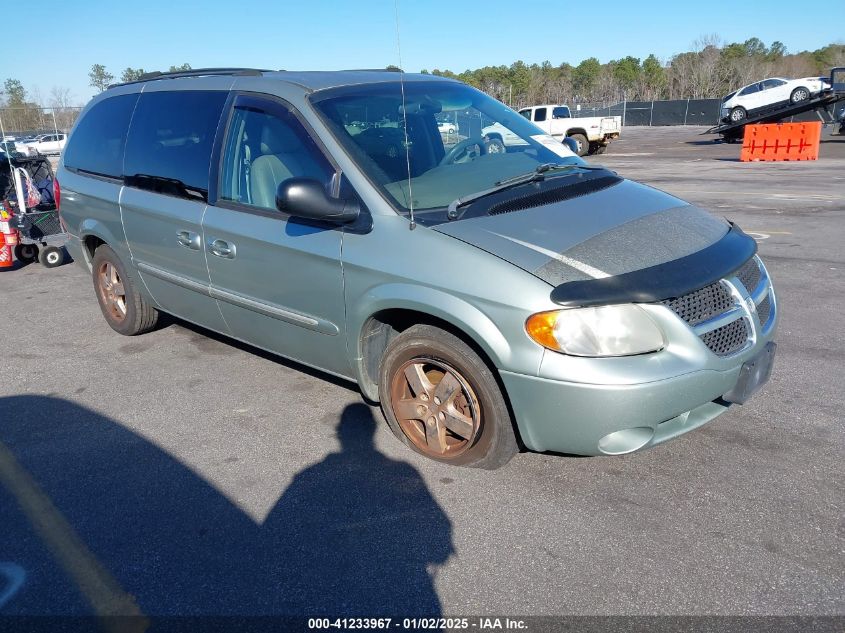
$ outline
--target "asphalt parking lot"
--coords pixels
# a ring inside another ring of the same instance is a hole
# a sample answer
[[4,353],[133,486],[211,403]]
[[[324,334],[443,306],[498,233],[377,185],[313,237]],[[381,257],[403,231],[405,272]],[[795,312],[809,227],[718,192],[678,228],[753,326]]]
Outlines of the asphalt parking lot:
[[89,278],[74,264],[50,270],[34,265],[0,273],[0,518],[0,614],[128,613],[197,615],[270,613],[339,614],[669,614],[796,615],[845,614],[845,536],[843,483],[845,336],[845,137],[826,135],[818,162],[738,163],[739,146],[714,143],[697,128],[627,128],[606,155],[590,158],[630,177],[654,185],[736,221],[755,236],[776,285],[781,311],[777,365],[765,391],[701,429],[641,454],[610,458],[576,458],[523,453],[498,472],[443,467],[410,453],[392,437],[377,411],[365,405],[355,387],[180,322],[141,337],[124,338],[111,331],[100,315]]

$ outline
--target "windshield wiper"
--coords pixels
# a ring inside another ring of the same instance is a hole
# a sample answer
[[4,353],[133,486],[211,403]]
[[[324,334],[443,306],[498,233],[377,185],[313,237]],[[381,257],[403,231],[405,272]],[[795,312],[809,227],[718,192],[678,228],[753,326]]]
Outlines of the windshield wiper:
[[607,171],[604,167],[579,164],[545,163],[536,166],[533,171],[498,181],[490,188],[469,194],[455,199],[447,207],[447,217],[449,221],[459,219],[460,215],[458,209],[476,200],[513,187],[533,182],[539,182],[545,180],[547,172],[559,170],[580,169],[591,171]]

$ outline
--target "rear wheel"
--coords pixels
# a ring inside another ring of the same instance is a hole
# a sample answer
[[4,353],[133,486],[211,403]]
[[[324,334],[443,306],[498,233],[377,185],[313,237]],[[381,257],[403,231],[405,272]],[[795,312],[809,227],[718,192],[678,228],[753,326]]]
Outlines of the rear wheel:
[[795,104],[808,100],[810,98],[810,94],[809,90],[805,87],[798,87],[791,92],[790,101]]
[[14,247],[14,252],[15,258],[23,263],[30,263],[36,260],[39,254],[39,250],[37,246],[33,244],[19,244]]
[[123,264],[111,248],[102,244],[95,252],[92,261],[94,289],[102,312],[110,327],[123,335],[131,336],[144,333],[152,329],[158,321],[158,311],[154,308],[140,295],[129,277]]
[[381,363],[379,385],[382,409],[389,426],[396,436],[413,450],[434,460],[460,466],[492,469],[504,466],[518,450],[507,406],[498,384],[489,367],[465,342],[450,333],[429,325],[415,325],[398,335],[388,346]]
[[736,107],[731,110],[729,117],[731,121],[735,123],[743,120],[746,118],[747,114],[745,109],[741,107]]
[[587,138],[585,135],[578,133],[573,134],[569,135],[577,144],[577,155],[582,156],[586,155],[589,151],[589,143]]

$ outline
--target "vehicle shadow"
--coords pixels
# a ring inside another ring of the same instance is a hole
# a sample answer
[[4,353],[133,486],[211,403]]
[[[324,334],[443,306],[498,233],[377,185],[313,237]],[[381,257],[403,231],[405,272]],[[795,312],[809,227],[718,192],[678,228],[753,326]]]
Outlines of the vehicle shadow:
[[282,366],[336,385],[357,393],[364,397],[355,383],[335,375],[286,358],[223,334],[208,329],[164,312],[160,312],[156,330],[166,329],[172,327],[176,327],[191,332],[195,335],[210,339],[220,344],[228,346],[272,362]]
[[[0,503],[3,518],[0,539],[0,562],[23,571],[21,586],[0,605],[1,615],[133,613],[132,605],[152,619],[161,615],[204,616],[282,615],[292,617],[365,616],[440,616],[442,609],[431,574],[453,554],[452,525],[414,466],[382,455],[372,443],[377,424],[366,405],[353,403],[344,410],[336,426],[340,449],[298,473],[264,521],[257,522],[184,463],[121,424],[66,400],[52,397],[23,395],[0,398]],[[251,494],[246,482],[242,494]]]

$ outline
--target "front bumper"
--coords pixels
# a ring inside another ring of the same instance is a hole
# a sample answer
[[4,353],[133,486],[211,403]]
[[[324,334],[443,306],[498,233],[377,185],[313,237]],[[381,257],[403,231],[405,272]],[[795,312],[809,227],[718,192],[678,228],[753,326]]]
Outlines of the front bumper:
[[702,370],[659,381],[629,385],[609,385],[564,382],[504,371],[500,372],[511,402],[523,442],[529,449],[584,455],[610,455],[626,453],[658,444],[697,428],[726,411],[729,405],[716,400],[735,386],[741,372],[738,366],[726,371]]

